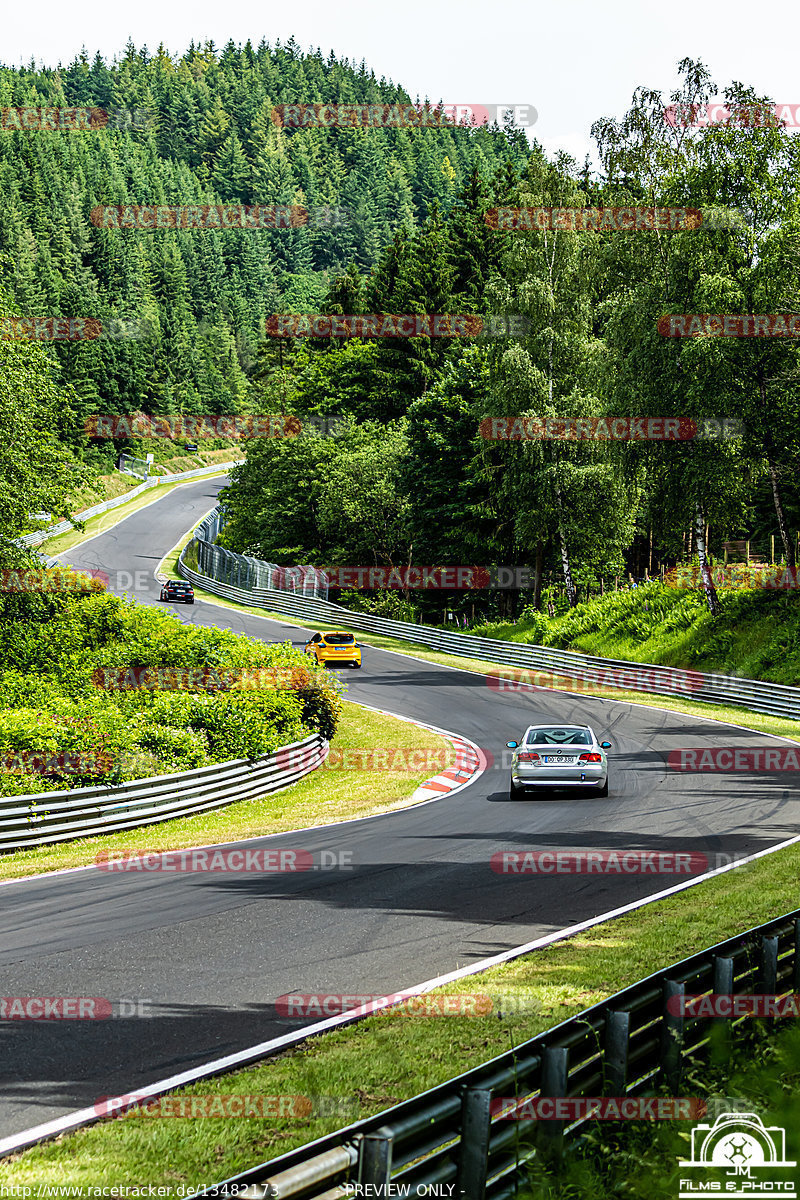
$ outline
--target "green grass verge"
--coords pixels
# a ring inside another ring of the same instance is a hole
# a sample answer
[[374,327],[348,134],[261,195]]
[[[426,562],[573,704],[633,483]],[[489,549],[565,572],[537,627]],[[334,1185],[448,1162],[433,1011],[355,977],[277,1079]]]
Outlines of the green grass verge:
[[[35,548],[53,557],[72,549],[100,533],[107,532],[133,513],[164,497],[168,493],[176,488],[195,480],[180,480],[172,482],[161,482],[125,503],[86,520],[84,530],[73,529],[56,537],[48,539]],[[212,479],[220,475],[227,475],[228,471],[222,469],[199,479]]]
[[381,750],[432,749],[433,769],[372,771],[321,767],[290,788],[255,799],[232,804],[224,808],[125,832],[30,849],[0,856],[0,879],[11,879],[65,868],[91,864],[102,849],[167,850],[279,833],[321,824],[342,821],[406,806],[416,787],[455,758],[453,749],[443,737],[401,720],[378,714],[345,700],[343,715],[331,746],[338,750],[367,748]]
[[654,580],[630,590],[606,593],[552,618],[527,608],[516,623],[489,623],[472,630],[477,635],[511,642],[534,643],[610,658],[710,672],[731,672],[751,678],[792,686],[800,684],[800,601],[796,589],[719,589],[721,611],[715,618],[709,613],[702,590],[673,587]]
[[388,1014],[371,1016],[354,1027],[314,1038],[270,1061],[181,1090],[179,1096],[299,1096],[341,1103],[340,1113],[329,1117],[217,1119],[135,1117],[105,1121],[0,1162],[0,1185],[21,1186],[43,1183],[85,1188],[129,1184],[134,1181],[172,1188],[210,1184],[411,1096],[504,1051],[674,961],[796,908],[800,848],[792,846],[566,940],[441,989],[444,994],[491,996],[497,1009],[518,1007],[522,1011],[477,1016]]

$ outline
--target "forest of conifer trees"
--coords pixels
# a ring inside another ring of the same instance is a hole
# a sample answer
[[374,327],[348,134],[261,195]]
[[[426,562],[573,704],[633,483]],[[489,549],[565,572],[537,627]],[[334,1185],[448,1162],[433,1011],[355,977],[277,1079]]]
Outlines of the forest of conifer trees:
[[[283,563],[519,562],[564,578],[568,595],[603,576],[654,571],[738,537],[794,567],[800,523],[797,342],[790,339],[667,338],[658,331],[665,313],[790,313],[798,310],[798,155],[796,141],[780,122],[735,119],[765,101],[740,84],[725,90],[734,118],[702,129],[664,119],[666,99],[641,87],[621,120],[599,116],[593,128],[600,168],[546,153],[515,127],[283,128],[272,110],[290,102],[393,104],[412,100],[401,88],[359,66],[290,43],[191,47],[180,57],[129,46],[112,64],[83,55],[63,69],[0,69],[0,108],[96,106],[120,117],[101,130],[31,130],[5,127],[0,139],[0,277],[6,316],[88,318],[140,322],[148,336],[32,345],[0,340],[5,399],[26,429],[5,448],[10,463],[40,462],[34,501],[65,512],[76,483],[111,469],[119,449],[164,451],[150,440],[88,438],[84,423],[93,414],[297,413],[302,418],[336,417],[335,431],[283,440],[251,439],[225,499],[227,545]],[[510,314],[525,317],[526,333],[516,338],[275,339],[264,336],[269,315],[294,312]],[[742,424],[737,437],[673,442],[489,441],[480,432],[484,417],[582,418],[608,415],[669,417],[698,422],[736,417]],[[102,228],[91,217],[99,205],[298,205],[310,218],[297,228],[219,230]],[[636,233],[499,228],[489,211],[498,207],[684,206],[706,214],[702,226]],[[700,105],[719,92],[703,64],[685,60],[674,102]],[[6,501],[8,537],[25,530],[28,515]],[[21,398],[15,381],[32,372],[39,383]]]

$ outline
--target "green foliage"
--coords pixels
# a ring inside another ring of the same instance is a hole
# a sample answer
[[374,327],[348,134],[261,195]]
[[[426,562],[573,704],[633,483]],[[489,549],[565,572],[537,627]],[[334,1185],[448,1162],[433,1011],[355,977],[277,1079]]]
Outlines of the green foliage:
[[[0,532],[0,566],[22,562],[24,558],[13,544],[13,539],[37,527],[30,517],[40,509],[60,515],[65,511],[67,493],[92,480],[94,472],[79,461],[67,444],[74,413],[71,396],[57,385],[53,361],[42,346],[13,340],[0,336]],[[9,309],[4,297],[0,295],[0,324],[4,324],[9,316]],[[3,264],[3,257],[0,251],[0,270]]]
[[536,611],[525,610],[517,624],[489,623],[472,630],[475,635],[574,650],[604,657],[714,672],[726,672],[793,686],[800,686],[800,599],[795,593],[778,594],[765,591],[721,590],[721,614],[711,617],[701,591],[666,587],[656,580],[638,586],[594,598],[550,620]]
[[[335,678],[287,644],[264,645],[219,629],[188,626],[157,609],[140,607],[107,595],[47,593],[4,594],[0,599],[0,654],[6,668],[0,674],[0,776],[0,794],[15,795],[67,787],[111,784],[124,779],[164,774],[231,759],[258,757],[316,731],[332,738],[341,712],[341,699]],[[149,667],[161,687],[120,690],[116,672]],[[215,680],[228,674],[231,690],[220,690]]]
[[189,770],[208,762],[209,742],[200,729],[179,728],[163,725],[152,724],[145,727],[139,739],[139,745],[163,761],[170,764],[174,771]]
[[218,760],[220,755],[233,758],[253,758],[269,753],[281,745],[297,741],[303,736],[302,713],[302,702],[296,694],[268,692],[234,693],[216,695],[194,719],[196,727],[205,733],[210,751]]
[[[97,71],[86,69],[79,59],[60,70],[0,67],[2,105],[67,108],[71,106],[127,107],[145,120],[128,128],[7,133],[0,140],[0,280],[22,316],[70,316],[149,321],[154,333],[148,338],[78,342],[0,352],[54,363],[76,395],[63,414],[64,439],[79,448],[84,417],[97,412],[230,413],[259,398],[260,387],[250,394],[249,379],[269,313],[320,309],[332,280],[349,268],[368,272],[397,229],[422,226],[435,206],[451,208],[458,190],[478,170],[487,179],[510,164],[523,164],[528,152],[524,138],[488,129],[447,128],[422,131],[277,127],[271,115],[275,104],[290,102],[395,104],[409,101],[403,89],[338,59],[262,43],[257,47],[190,47],[183,55],[131,51],[107,66],[98,56]],[[310,221],[296,229],[140,231],[95,226],[90,215],[97,205],[210,205],[223,203],[302,205],[310,211]],[[39,490],[55,494],[56,472],[40,475]]]

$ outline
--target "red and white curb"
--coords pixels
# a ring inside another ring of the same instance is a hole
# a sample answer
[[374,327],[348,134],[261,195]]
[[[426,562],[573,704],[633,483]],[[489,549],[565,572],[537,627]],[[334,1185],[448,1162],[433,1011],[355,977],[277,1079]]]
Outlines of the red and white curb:
[[492,763],[492,757],[467,738],[436,726],[392,712],[359,702],[358,706],[383,715],[390,716],[435,733],[446,739],[456,751],[456,759],[452,766],[425,781],[417,788],[409,799],[409,803],[425,802],[458,792],[471,785]]
[[416,789],[411,798],[412,801],[424,800],[457,792],[472,783],[475,779],[489,764],[487,757],[480,749],[471,742],[463,738],[444,734],[456,751],[455,763],[444,771],[428,779]]

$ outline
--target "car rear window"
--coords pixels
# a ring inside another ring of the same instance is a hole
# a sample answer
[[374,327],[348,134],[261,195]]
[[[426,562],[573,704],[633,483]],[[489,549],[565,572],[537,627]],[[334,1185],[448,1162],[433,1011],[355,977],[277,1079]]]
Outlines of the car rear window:
[[587,730],[583,729],[558,728],[554,727],[550,729],[533,730],[526,737],[526,744],[543,745],[582,745],[591,744],[591,739]]
[[334,633],[330,634],[326,634],[324,637],[325,642],[330,645],[343,645],[352,644],[354,640],[354,636],[353,635],[341,633],[341,634]]

